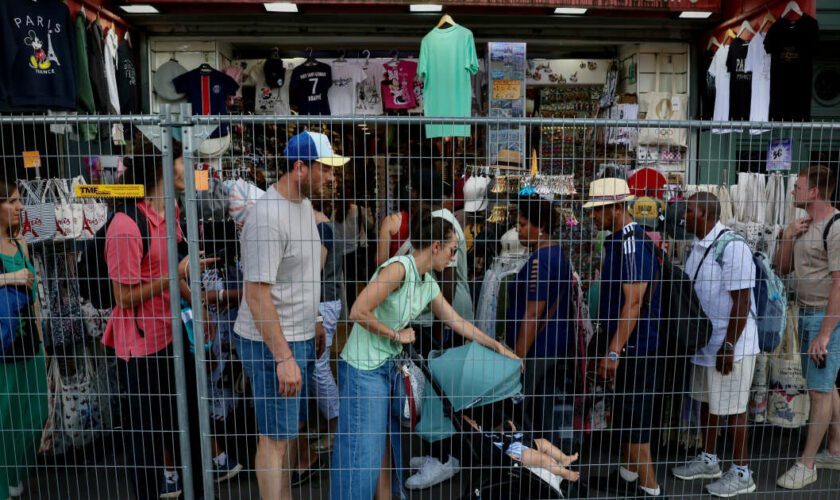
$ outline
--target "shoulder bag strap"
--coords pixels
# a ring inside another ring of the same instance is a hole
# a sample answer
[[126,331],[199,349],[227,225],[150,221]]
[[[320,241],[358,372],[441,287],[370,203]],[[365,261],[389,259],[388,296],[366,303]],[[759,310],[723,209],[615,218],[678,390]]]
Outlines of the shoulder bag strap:
[[720,232],[706,250],[693,276],[692,283],[696,282],[698,276],[704,262],[708,255],[715,247],[717,242],[721,237],[725,233],[729,232],[729,229],[725,229]]
[[827,253],[828,238],[831,228],[838,219],[840,219],[840,213],[835,213],[828,222],[825,227],[823,231],[822,238],[824,245],[824,249]]

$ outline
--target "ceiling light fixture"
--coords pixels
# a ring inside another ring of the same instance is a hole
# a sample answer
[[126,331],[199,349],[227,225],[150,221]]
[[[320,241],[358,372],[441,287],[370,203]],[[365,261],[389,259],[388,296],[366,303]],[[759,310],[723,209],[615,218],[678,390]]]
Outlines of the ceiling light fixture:
[[411,4],[409,10],[413,13],[430,13],[441,12],[443,8],[442,5],[436,4]]
[[289,2],[271,2],[269,3],[263,3],[264,7],[267,12],[284,13],[295,13],[299,12],[296,4]]
[[133,5],[121,5],[120,8],[125,12],[131,14],[158,14],[159,12],[156,7],[149,4],[135,4]]
[[554,14],[577,15],[582,15],[586,13],[588,9],[586,8],[579,8],[561,7],[556,9],[555,7]]
[[709,11],[684,11],[680,13],[679,18],[686,19],[707,19],[714,13]]

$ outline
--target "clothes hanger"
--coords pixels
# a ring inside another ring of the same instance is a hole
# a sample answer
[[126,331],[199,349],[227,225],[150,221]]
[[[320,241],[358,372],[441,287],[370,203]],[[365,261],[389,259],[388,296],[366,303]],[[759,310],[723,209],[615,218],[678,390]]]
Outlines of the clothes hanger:
[[706,49],[707,51],[711,49],[713,46],[717,48],[720,48],[721,44],[716,38],[715,36],[711,36],[707,44]]
[[343,49],[342,48],[339,52],[339,57],[332,62],[346,62],[345,55],[346,55],[346,51]]
[[309,46],[307,49],[306,47],[307,57],[304,64],[309,65],[314,65],[316,62],[313,57],[313,49]]
[[399,52],[398,50],[394,50],[391,54],[392,58],[386,63],[390,66],[394,66],[398,64],[399,60]]
[[[457,25],[453,19],[450,15],[446,14],[444,14],[441,18],[436,26],[436,28],[446,28]],[[444,26],[448,24],[450,26]]]
[[762,20],[762,22],[757,32],[762,32],[768,23],[772,24],[772,23],[776,22],[776,19],[769,10],[768,10],[766,14]]
[[201,72],[206,73],[212,72],[214,69],[208,62],[208,57],[206,52],[204,56],[205,61],[198,68]]
[[737,34],[735,33],[733,29],[729,28],[725,33],[723,40],[721,41],[721,45],[725,45],[727,40],[729,39],[733,39],[737,38]]
[[802,17],[805,15],[796,1],[790,1],[786,6],[780,17],[784,18],[792,11]]
[[272,48],[272,52],[270,58],[273,59],[280,59],[280,51],[279,47],[276,46]]
[[754,37],[756,34],[756,32],[752,27],[749,21],[748,20],[744,20],[741,25],[738,32],[737,33],[736,38],[740,38],[742,34],[743,34],[745,30],[752,34]]
[[369,50],[365,49],[362,53],[365,57],[365,61],[362,68],[367,69],[369,65],[369,61],[371,54]]

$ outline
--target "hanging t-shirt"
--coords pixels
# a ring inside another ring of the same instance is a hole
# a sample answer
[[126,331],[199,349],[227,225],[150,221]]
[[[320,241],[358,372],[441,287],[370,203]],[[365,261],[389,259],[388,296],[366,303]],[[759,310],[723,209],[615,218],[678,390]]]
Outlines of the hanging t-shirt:
[[[424,80],[424,114],[428,117],[469,117],[471,113],[472,92],[470,76],[478,71],[478,62],[473,35],[469,29],[459,25],[455,25],[447,28],[435,28],[424,37],[421,44],[420,58],[418,66],[418,73]],[[426,137],[470,136],[470,125],[447,125],[431,124],[426,126]]]
[[813,58],[818,42],[819,29],[817,20],[806,15],[795,21],[784,18],[774,23],[768,31],[764,41],[765,49],[771,56],[770,115],[771,120],[790,120],[801,121],[810,119],[812,73],[813,69]]
[[417,73],[417,63],[412,61],[401,60],[397,62],[389,62],[384,64],[384,74],[381,85],[381,91],[384,108],[392,110],[410,109],[416,107],[415,81]]
[[313,60],[295,68],[290,81],[290,92],[292,99],[292,103],[296,105],[300,115],[330,115],[331,113],[328,97],[328,92],[332,84],[332,72],[330,66],[324,63]]
[[[203,68],[199,67],[174,79],[173,83],[177,92],[184,93],[192,104],[193,113],[203,115],[218,115],[227,114],[226,100],[228,95],[234,95],[239,85],[226,74],[211,68]],[[211,134],[211,138],[221,137],[227,134],[227,124],[221,124],[218,129]]]
[[360,84],[366,79],[366,75],[362,67],[355,63],[345,61],[335,62],[331,65],[332,77],[332,84],[328,92],[328,97],[331,115],[352,115],[356,107],[356,99],[357,95],[356,88]]
[[765,37],[765,33],[758,33],[749,47],[747,57],[745,70],[752,73],[752,86],[750,112],[750,121],[759,121],[766,122],[769,118],[770,92],[770,79],[771,57],[766,51],[764,41]]
[[266,81],[264,70],[264,61],[260,61],[245,72],[247,82],[255,87],[254,113],[258,115],[290,115],[290,100],[289,96],[290,92],[290,86],[287,80],[280,88],[270,86]]
[[128,42],[124,39],[119,45],[117,53],[117,71],[116,75],[120,106],[120,109],[123,114],[136,114],[141,111],[139,103],[137,73],[132,50]]
[[726,64],[730,47],[727,45],[719,48],[715,54],[708,72],[715,80],[715,98],[713,120],[718,121],[728,121],[730,108],[730,75],[726,68]]
[[383,75],[378,65],[371,64],[364,68],[365,79],[356,86],[356,94],[357,92],[355,114],[360,115],[380,115],[383,111],[383,106],[380,86]]
[[89,23],[87,30],[87,42],[86,44],[88,52],[89,72],[97,110],[101,114],[111,114],[115,111],[110,108],[107,81],[105,75],[103,44],[104,43],[102,30],[98,23]]
[[0,105],[12,109],[76,109],[77,90],[76,86],[74,33],[68,6],[57,0],[34,2],[27,0],[5,0],[0,7],[0,78],[0,97],[4,98]]
[[716,88],[715,79],[709,71],[714,57],[715,52],[711,50],[707,50],[702,57],[701,64],[706,70],[700,77],[701,98],[700,103],[701,119],[705,120],[709,120],[713,119],[715,102],[715,90]]
[[726,64],[727,70],[730,75],[730,79],[729,114],[730,120],[748,120],[750,115],[752,84],[752,74],[746,71],[746,61],[750,43],[740,38],[736,38],[730,43]]

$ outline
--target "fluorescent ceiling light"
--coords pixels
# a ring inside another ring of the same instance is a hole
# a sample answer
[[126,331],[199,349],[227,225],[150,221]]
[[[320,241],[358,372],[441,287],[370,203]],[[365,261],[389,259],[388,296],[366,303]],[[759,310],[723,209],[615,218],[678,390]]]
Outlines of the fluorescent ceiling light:
[[434,4],[410,4],[410,12],[420,13],[437,12],[442,12],[442,5]]
[[287,2],[273,2],[269,3],[265,3],[263,4],[266,11],[271,12],[294,13],[298,13],[298,8],[295,3]]
[[688,19],[707,19],[714,13],[709,11],[684,11],[680,13],[679,18]]
[[120,8],[127,13],[134,14],[156,14],[160,12],[153,6],[149,4],[134,4],[132,5],[121,5]]
[[588,9],[586,8],[577,8],[561,7],[555,9],[554,14],[580,15],[582,15],[586,13]]

